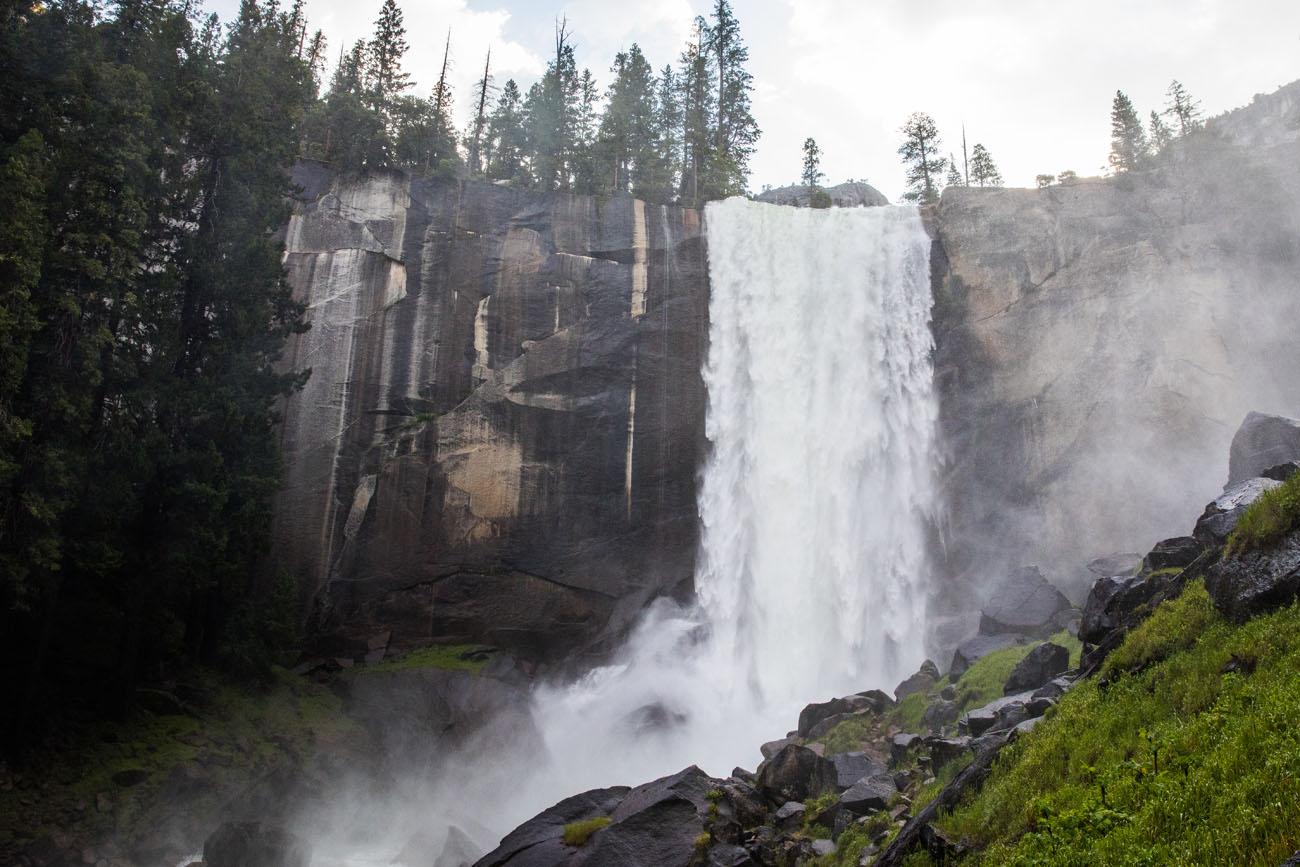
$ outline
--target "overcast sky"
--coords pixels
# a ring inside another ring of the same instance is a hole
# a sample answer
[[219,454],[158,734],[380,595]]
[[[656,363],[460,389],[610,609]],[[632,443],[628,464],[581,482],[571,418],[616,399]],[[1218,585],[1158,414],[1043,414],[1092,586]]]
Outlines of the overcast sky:
[[[746,0],[732,0],[750,51],[755,84],[754,113],[763,132],[753,164],[752,189],[789,183],[798,178],[803,138],[813,135],[822,147],[827,180],[865,179],[895,200],[902,192],[902,173],[896,154],[900,126],[910,111],[928,111],[938,122],[946,148],[959,156],[963,122],[970,145],[982,141],[994,156],[1008,184],[1032,186],[1035,174],[1072,169],[1083,175],[1101,173],[1108,150],[1110,102],[1117,88],[1127,91],[1142,114],[1163,106],[1169,80],[1179,78],[1211,115],[1247,103],[1252,97],[1300,77],[1300,0]],[[708,0],[404,0],[410,50],[405,64],[424,94],[436,78],[444,36],[451,29],[458,118],[470,112],[472,83],[480,74],[484,53],[491,44],[497,84],[513,76],[524,88],[543,71],[555,16],[567,15],[579,58],[606,85],[614,53],[638,41],[656,69],[676,60],[695,14],[707,12]],[[340,46],[369,35],[381,0],[306,0],[312,26],[325,30],[334,59]],[[238,0],[208,0],[226,18]]]

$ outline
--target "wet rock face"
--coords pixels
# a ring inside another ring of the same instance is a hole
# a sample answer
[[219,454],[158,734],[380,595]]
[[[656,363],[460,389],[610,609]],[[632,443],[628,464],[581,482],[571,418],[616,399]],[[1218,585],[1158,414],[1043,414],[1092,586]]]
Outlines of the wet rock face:
[[[1248,409],[1264,409],[1294,415],[1300,404],[1300,365],[1290,325],[1300,312],[1294,277],[1300,234],[1300,162],[1294,158],[1300,134],[1299,82],[1213,122],[1170,170],[1034,190],[949,188],[933,213],[937,384],[941,395],[941,425],[950,456],[944,483],[951,514],[946,529],[947,573],[980,588],[1009,565],[1034,561],[1077,603],[1093,580],[1084,564],[1109,551],[1146,551],[1155,540],[1183,533],[1187,502],[1205,503],[1218,489],[1229,442]],[[1257,475],[1263,466],[1232,473]]]
[[1229,463],[1229,477],[1225,490],[1245,480],[1262,475],[1271,467],[1300,458],[1300,420],[1250,411],[1232,439]]
[[345,654],[376,632],[391,629],[395,648],[437,641],[491,643],[532,659],[554,659],[621,627],[655,594],[689,595],[696,541],[695,474],[702,449],[705,393],[700,373],[707,340],[707,270],[698,212],[616,198],[608,200],[524,192],[486,184],[414,181],[396,173],[345,181],[311,163],[298,167],[301,200],[286,234],[286,267],[313,327],[291,343],[286,362],[313,371],[306,387],[284,407],[285,482],[274,528],[276,565],[300,577],[322,645]]

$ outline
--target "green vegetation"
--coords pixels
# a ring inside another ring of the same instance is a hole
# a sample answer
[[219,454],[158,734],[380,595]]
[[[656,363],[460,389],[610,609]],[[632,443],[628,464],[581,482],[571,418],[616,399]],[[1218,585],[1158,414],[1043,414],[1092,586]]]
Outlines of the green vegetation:
[[[889,720],[906,732],[919,732],[923,724],[923,716],[926,709],[933,699],[933,695],[920,691],[907,696],[893,708],[889,711]],[[944,678],[935,688],[940,689],[947,685],[948,679]]]
[[868,737],[878,726],[878,720],[874,714],[861,714],[842,721],[820,740],[825,746],[825,754],[830,755],[852,751],[859,748],[860,743]]
[[806,800],[802,826],[802,833],[808,838],[830,838],[831,829],[825,825],[818,822],[817,817],[838,802],[839,795],[835,792],[828,792]]
[[0,789],[0,862],[10,849],[53,831],[90,836],[112,831],[126,838],[177,780],[205,779],[205,792],[190,808],[201,826],[203,810],[218,808],[234,789],[246,785],[249,774],[293,767],[308,759],[315,748],[326,747],[336,756],[365,753],[368,741],[362,729],[343,712],[342,701],[331,689],[277,668],[272,671],[269,686],[251,688],[211,674],[199,673],[185,683],[185,702],[170,693],[152,692],[147,702],[154,710],[136,709],[120,720],[87,723],[65,731],[29,773],[4,771],[5,786]]
[[352,670],[359,674],[400,671],[430,668],[470,672],[476,674],[480,673],[488,661],[487,649],[479,645],[434,645],[408,653],[403,656],[359,669]]
[[1294,475],[1280,486],[1264,493],[1247,508],[1229,537],[1224,556],[1233,556],[1252,550],[1267,547],[1300,527],[1300,473]]
[[1145,622],[1128,636],[1121,646],[1108,656],[1101,670],[1102,678],[1109,679],[1120,673],[1138,671],[1194,644],[1216,616],[1212,603],[1201,581],[1197,581],[1190,584],[1180,596],[1159,606]]
[[1116,650],[1108,687],[1095,678],[1079,684],[1037,728],[1003,751],[985,787],[940,824],[982,849],[964,863],[975,865],[1239,865],[1272,867],[1300,848],[1300,828],[1295,821],[1295,804],[1300,802],[1300,614],[1300,605],[1236,626],[1216,616],[1200,584],[1192,584],[1180,598],[1165,603]]
[[611,823],[611,819],[606,816],[597,816],[569,823],[564,826],[563,833],[563,841],[567,846],[579,847],[583,846],[593,834]]

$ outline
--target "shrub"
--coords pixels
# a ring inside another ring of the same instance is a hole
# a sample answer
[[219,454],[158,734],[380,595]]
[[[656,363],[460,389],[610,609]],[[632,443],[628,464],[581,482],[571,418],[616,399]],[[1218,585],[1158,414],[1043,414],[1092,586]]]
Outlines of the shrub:
[[594,833],[610,824],[611,818],[604,816],[598,816],[572,822],[565,825],[563,831],[563,841],[567,846],[582,847]]
[[1300,529],[1300,473],[1296,473],[1280,486],[1264,493],[1244,512],[1228,539],[1225,556],[1234,556],[1250,550],[1269,546],[1294,530]]

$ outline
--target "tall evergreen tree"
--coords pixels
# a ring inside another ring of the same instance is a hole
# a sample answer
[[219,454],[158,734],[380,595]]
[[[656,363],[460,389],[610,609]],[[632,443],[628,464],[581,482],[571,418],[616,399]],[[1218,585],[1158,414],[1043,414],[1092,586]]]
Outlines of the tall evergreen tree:
[[654,171],[654,154],[657,144],[655,121],[655,83],[652,68],[635,42],[628,51],[619,53],[612,68],[614,79],[608,94],[608,103],[601,123],[600,138],[606,181],[609,189],[620,191],[632,190],[637,196],[644,196]]
[[680,58],[678,80],[681,94],[682,142],[680,197],[688,206],[697,207],[703,203],[708,187],[705,176],[713,156],[712,135],[715,102],[711,85],[713,65],[705,48],[705,39],[709,27],[703,18],[696,18],[693,36]]
[[1176,124],[1179,136],[1185,136],[1199,127],[1201,114],[1199,101],[1195,100],[1181,83],[1175,79],[1171,83],[1167,91],[1168,101],[1165,111],[1165,115],[1172,118]]
[[1002,185],[1003,180],[989,151],[980,143],[976,143],[971,150],[970,166],[971,178],[974,183],[981,187],[989,186],[996,187]]
[[599,165],[599,89],[590,70],[585,68],[579,78],[577,107],[574,122],[574,150],[572,165],[575,192],[586,194],[606,193],[607,189],[602,183],[603,178]]
[[805,139],[802,148],[803,157],[801,179],[803,185],[812,188],[819,187],[824,174],[820,170],[821,151],[815,140],[810,137]]
[[574,126],[579,96],[579,82],[575,59],[566,20],[556,22],[554,38],[554,53],[542,78],[531,87],[524,104],[528,143],[528,155],[533,183],[543,190],[570,189],[572,182],[572,166],[575,148]]
[[645,183],[648,197],[655,202],[671,202],[675,198],[680,170],[682,127],[682,120],[679,83],[671,65],[664,65],[657,82],[657,97],[655,101],[653,164],[647,172]]
[[488,114],[488,101],[493,90],[491,71],[491,51],[489,47],[484,65],[483,74],[474,87],[477,95],[475,116],[465,137],[468,168],[471,175],[480,175],[485,173],[487,160],[483,151],[485,144],[484,138],[487,132]]
[[1117,91],[1112,105],[1111,120],[1112,135],[1111,142],[1110,165],[1118,172],[1131,171],[1143,167],[1147,159],[1149,147],[1144,127],[1130,99],[1121,91]]
[[947,173],[946,186],[965,186],[962,173],[958,166],[951,151],[948,160],[948,169]]
[[898,151],[906,167],[906,179],[909,190],[905,197],[910,200],[931,203],[937,199],[939,180],[946,166],[946,160],[939,155],[941,143],[936,124],[930,116],[919,111],[910,115],[901,130],[904,140]]
[[712,20],[705,31],[705,46],[712,57],[716,75],[715,118],[711,156],[706,176],[705,195],[708,199],[744,194],[748,186],[749,162],[760,132],[751,110],[752,76],[746,68],[749,55],[729,0],[714,0]]
[[528,183],[526,172],[526,150],[528,146],[522,95],[515,81],[509,78],[504,86],[489,121],[487,139],[491,148],[486,160],[488,179]]
[[1156,156],[1166,152],[1173,140],[1173,133],[1164,121],[1159,113],[1153,110],[1149,116],[1149,127],[1151,147]]

